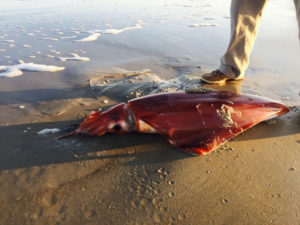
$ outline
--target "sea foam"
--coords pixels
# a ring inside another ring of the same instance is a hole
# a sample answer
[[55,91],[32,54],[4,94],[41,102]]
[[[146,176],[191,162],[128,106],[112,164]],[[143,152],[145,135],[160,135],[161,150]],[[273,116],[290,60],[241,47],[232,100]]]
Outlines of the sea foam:
[[72,60],[79,61],[87,61],[91,60],[87,57],[82,57],[75,53],[71,53],[70,55],[74,57],[57,57],[62,61]]
[[141,29],[143,28],[141,24],[136,24],[135,26],[127,27],[125,27],[121,29],[113,29],[97,30],[89,31],[90,35],[81,39],[77,40],[73,40],[76,42],[88,42],[97,40],[100,35],[101,37],[101,34],[119,34],[125,31],[130,30]]
[[54,72],[61,71],[65,69],[65,67],[59,67],[48,65],[39,64],[29,63],[24,63],[24,61],[20,60],[18,64],[10,66],[0,66],[0,71],[5,71],[0,73],[0,77],[14,77],[22,75],[24,73],[21,71],[43,72],[41,71]]
[[2,42],[14,43],[16,41],[12,40],[2,40]]
[[140,25],[142,24],[136,24],[135,26],[127,27],[125,27],[121,29],[112,29],[98,30],[94,30],[94,32],[97,32],[105,34],[119,34],[125,31],[130,30],[140,29],[144,28]]
[[204,27],[215,26],[219,26],[219,24],[206,23],[202,23],[200,24],[193,24],[189,26],[192,27]]
[[65,36],[59,38],[61,39],[72,39],[78,37],[74,35],[75,36]]
[[58,39],[56,38],[44,37],[46,38],[42,38],[42,40],[47,40],[54,41],[58,41]]
[[42,135],[44,135],[52,133],[56,133],[60,131],[60,129],[58,128],[47,128],[42,130],[38,132],[37,133],[37,134]]
[[102,34],[94,32],[89,32],[92,33],[88,36],[78,40],[75,40],[75,42],[88,42],[93,41],[98,39],[98,37]]

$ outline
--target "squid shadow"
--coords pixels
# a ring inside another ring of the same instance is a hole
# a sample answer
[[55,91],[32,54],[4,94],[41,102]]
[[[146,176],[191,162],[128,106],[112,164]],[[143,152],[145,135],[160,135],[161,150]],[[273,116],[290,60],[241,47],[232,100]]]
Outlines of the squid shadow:
[[[136,133],[120,135],[113,134],[109,134],[99,137],[92,137],[79,135],[65,139],[58,140],[57,138],[66,132],[64,128],[79,122],[77,119],[76,121],[69,121],[46,123],[25,124],[0,127],[0,141],[1,145],[0,152],[0,170],[7,170],[63,163],[76,161],[112,159],[120,159],[137,160],[141,163],[150,163],[170,161],[181,159],[190,156],[178,151],[173,147],[161,136],[157,134],[140,134]],[[55,128],[61,129],[61,132],[41,135],[37,133],[46,128]]]
[[[76,136],[59,140],[57,138],[69,130],[64,129],[72,124],[78,124],[80,120],[73,120],[71,121],[27,124],[7,126],[0,127],[0,141],[1,145],[0,152],[0,171],[13,169],[64,163],[68,162],[89,160],[118,159],[126,159],[124,163],[128,165],[150,164],[168,162],[179,160],[192,156],[179,151],[169,144],[165,138],[158,134],[143,134],[139,133],[123,134],[107,134],[100,137]],[[277,119],[271,123],[264,122],[250,129],[237,137],[234,141],[241,141],[253,139],[271,138],[280,136],[284,136],[296,133],[300,133],[300,114],[295,113],[293,118]],[[61,132],[50,134],[41,135],[37,132],[46,128],[55,128],[59,128]]]

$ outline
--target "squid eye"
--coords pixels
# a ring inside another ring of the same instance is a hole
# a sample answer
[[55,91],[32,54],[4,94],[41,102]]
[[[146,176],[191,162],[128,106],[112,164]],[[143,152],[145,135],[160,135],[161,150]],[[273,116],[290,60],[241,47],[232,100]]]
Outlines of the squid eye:
[[121,130],[121,126],[118,124],[114,126],[113,129],[113,130],[117,131],[120,131]]

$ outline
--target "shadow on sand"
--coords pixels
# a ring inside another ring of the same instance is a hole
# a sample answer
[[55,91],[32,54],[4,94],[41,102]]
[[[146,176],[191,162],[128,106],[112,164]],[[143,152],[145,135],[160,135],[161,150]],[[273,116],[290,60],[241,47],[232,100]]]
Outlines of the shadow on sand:
[[[80,121],[75,121],[69,121],[46,123],[40,123],[16,125],[0,127],[0,141],[1,145],[0,152],[0,170],[6,170],[62,163],[95,159],[99,160],[119,158],[120,159],[128,159],[126,163],[131,164],[149,164],[161,162],[168,162],[193,156],[178,151],[173,147],[161,136],[157,134],[142,134],[136,133],[119,135],[115,134],[109,134],[99,137],[77,136],[57,141],[57,137],[61,136],[71,124],[75,124]],[[274,123],[268,124],[264,122],[238,136],[235,141],[241,141],[253,139],[257,139],[272,138],[280,136],[284,136],[300,132],[300,118],[298,113],[291,119],[276,119]],[[59,128],[63,131],[54,134],[40,135],[36,133],[41,130],[54,127]]]
[[43,123],[16,125],[12,126],[0,127],[0,141],[1,145],[0,152],[0,170],[5,170],[63,163],[77,161],[96,159],[130,158],[131,157],[138,158],[143,164],[176,160],[190,156],[175,150],[164,138],[157,134],[141,134],[135,133],[122,135],[108,134],[101,137],[77,136],[59,140],[56,139],[64,133],[62,132],[53,134],[41,135],[36,133],[45,128],[57,127],[63,130],[71,124],[79,121],[65,121],[63,122]]

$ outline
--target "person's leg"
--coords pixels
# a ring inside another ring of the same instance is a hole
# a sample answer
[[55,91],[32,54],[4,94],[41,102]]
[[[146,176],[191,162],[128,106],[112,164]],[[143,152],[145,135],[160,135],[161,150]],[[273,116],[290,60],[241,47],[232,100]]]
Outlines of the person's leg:
[[229,45],[225,54],[221,59],[221,64],[219,70],[226,75],[232,78],[243,77],[244,73],[247,68],[249,64],[249,56],[252,50],[256,37],[257,32],[260,22],[263,10],[267,0],[232,0],[231,5],[231,36]]
[[232,0],[231,3],[230,14],[231,12],[231,32],[229,45],[225,53],[221,59],[221,64],[218,70],[208,74],[204,74],[201,79],[203,81],[209,83],[214,83],[218,84],[225,83],[227,79],[231,79],[238,80],[243,78],[245,70],[247,69],[249,62],[249,56],[254,44],[257,32],[260,22],[262,14],[264,7],[268,0]]
[[300,0],[294,0],[295,7],[296,9],[296,13],[298,24],[298,33],[299,31],[298,35],[299,41],[300,39]]

